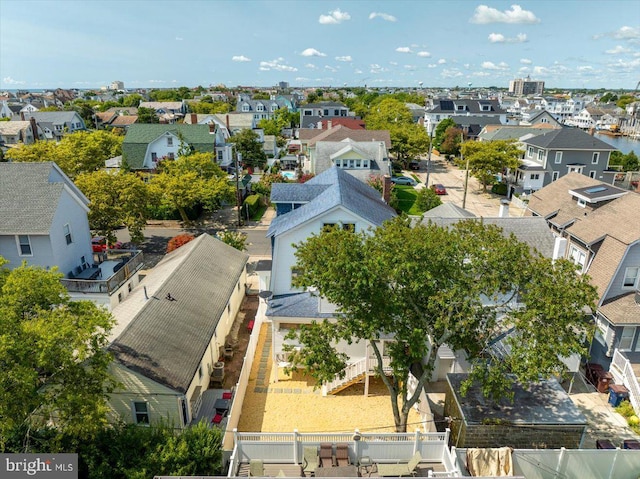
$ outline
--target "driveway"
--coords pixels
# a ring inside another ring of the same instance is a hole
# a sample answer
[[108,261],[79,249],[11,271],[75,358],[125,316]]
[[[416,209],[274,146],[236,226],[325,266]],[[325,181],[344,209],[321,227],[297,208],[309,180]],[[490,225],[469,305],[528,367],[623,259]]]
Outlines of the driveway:
[[[463,206],[465,170],[459,168],[437,155],[432,155],[431,165],[429,177],[429,185],[439,183],[445,186],[448,194],[439,196],[443,202],[451,202],[460,207]],[[485,193],[477,179],[469,175],[465,208],[479,217],[499,217],[500,201],[506,197],[489,192]],[[421,188],[425,186],[427,171],[427,160],[421,160],[419,171],[405,171],[403,175],[408,176],[415,173],[422,182],[415,188]],[[523,216],[525,211],[510,204],[509,216]]]

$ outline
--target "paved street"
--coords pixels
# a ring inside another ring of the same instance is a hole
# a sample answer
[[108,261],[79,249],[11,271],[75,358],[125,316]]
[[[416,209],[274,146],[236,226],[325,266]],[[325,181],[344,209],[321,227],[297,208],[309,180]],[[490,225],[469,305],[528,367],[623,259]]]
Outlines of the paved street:
[[[447,190],[447,194],[440,197],[443,202],[452,202],[458,206],[462,207],[463,203],[465,171],[454,166],[441,157],[432,154],[429,183],[430,185],[438,183],[443,184]],[[466,209],[478,216],[487,217],[497,217],[499,213],[500,202],[504,197],[488,192],[484,193],[480,184],[475,178],[470,175],[468,183],[466,203]],[[420,163],[420,171],[404,172],[405,176],[415,173],[423,182],[415,187],[422,188],[426,180],[427,161],[423,159]],[[525,210],[510,205],[510,216],[522,216]]]

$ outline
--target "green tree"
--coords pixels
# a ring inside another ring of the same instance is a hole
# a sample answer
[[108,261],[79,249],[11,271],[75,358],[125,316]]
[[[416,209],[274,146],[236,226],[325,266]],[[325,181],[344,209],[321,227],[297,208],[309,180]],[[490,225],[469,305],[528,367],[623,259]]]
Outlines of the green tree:
[[100,235],[105,236],[110,243],[116,241],[114,230],[123,225],[127,227],[133,242],[138,243],[144,240],[143,232],[148,216],[148,205],[154,200],[146,184],[135,173],[122,172],[115,174],[102,170],[81,174],[76,179],[75,183],[90,201],[89,222],[90,228]]
[[[476,221],[463,221],[447,228],[430,223],[411,226],[411,219],[399,217],[384,224],[372,233],[357,233],[336,229],[312,236],[297,246],[296,257],[300,274],[295,281],[298,287],[316,287],[319,294],[338,306],[338,315],[330,327],[326,322],[303,326],[291,332],[289,338],[297,336],[303,347],[291,355],[293,367],[307,364],[309,373],[321,382],[343,374],[344,358],[333,347],[339,341],[366,341],[377,358],[377,372],[388,389],[397,431],[404,432],[408,415],[433,371],[438,349],[446,344],[455,351],[462,351],[473,365],[471,379],[484,378],[485,394],[495,398],[509,393],[511,372],[519,380],[535,379],[561,373],[565,368],[560,356],[588,353],[583,343],[593,331],[582,309],[593,305],[596,295],[586,275],[577,275],[575,265],[565,260],[552,261],[531,252],[528,246],[502,234],[499,228]],[[513,340],[507,340],[514,353],[502,359],[487,362],[488,347],[494,336],[513,326]],[[393,337],[395,341],[385,344],[385,352],[390,358],[391,376],[383,374],[383,360],[379,340],[380,336]],[[412,392],[408,387],[410,373],[418,384]]]
[[[263,119],[258,123],[258,127],[263,129],[265,135],[269,135],[282,136],[282,129],[285,128],[290,127],[290,118],[288,114],[288,110],[285,108],[280,108],[273,114],[272,118],[268,119]],[[295,115],[296,117],[299,115]]]
[[434,146],[439,152],[443,141],[444,141],[445,137],[445,133],[448,128],[452,127],[457,129],[457,126],[454,120],[450,118],[446,118],[438,123],[434,133],[433,142]]
[[627,154],[623,154],[622,152],[616,150],[611,153],[609,164],[615,166],[621,166],[623,171],[636,171],[640,170],[640,163],[637,155],[632,151]]
[[438,206],[442,204],[440,197],[430,188],[425,186],[425,187],[419,190],[416,201],[417,206],[420,211],[425,212]]
[[237,231],[227,231],[218,232],[217,236],[222,242],[240,251],[246,251],[246,247],[247,235],[241,232]]
[[71,179],[75,179],[81,173],[94,171],[104,168],[104,162],[110,158],[121,155],[124,136],[113,132],[101,130],[99,131],[80,131],[64,136],[59,143],[51,142],[37,142],[30,145],[22,145],[7,152],[7,158],[17,162],[29,162],[54,161]]
[[202,101],[198,102],[189,102],[189,108],[191,112],[198,114],[218,114],[227,113],[231,111],[231,105],[228,103],[219,101],[213,102],[214,101],[209,102]]
[[[492,184],[496,174],[502,173],[507,168],[514,170],[518,167],[521,155],[521,151],[517,146],[514,140],[496,140],[486,142],[468,141],[462,144],[461,149],[464,156],[464,163],[468,162],[471,174],[477,178],[481,183],[485,192],[487,191],[487,185]],[[461,163],[460,167],[465,167]]]
[[122,106],[127,107],[138,107],[140,103],[144,100],[142,96],[138,94],[132,94],[125,96],[122,100]]
[[[10,437],[19,432],[27,433],[42,427],[51,420],[55,423],[59,432],[69,432],[83,438],[90,437],[106,425],[107,397],[114,385],[107,372],[110,357],[106,350],[108,336],[113,323],[110,313],[89,301],[70,301],[67,291],[60,281],[62,273],[24,264],[8,272],[4,269],[0,275],[0,380],[0,451]],[[0,268],[7,262],[0,256]]]
[[155,124],[159,123],[159,119],[157,115],[155,110],[151,108],[142,107],[138,107],[138,112],[137,114],[138,118],[136,122],[146,124]]
[[211,212],[216,211],[225,201],[233,201],[235,194],[234,189],[227,180],[226,175],[211,158],[211,154],[205,153],[195,153],[185,157],[179,157],[173,161],[164,161],[159,164],[160,173],[153,178],[150,184],[151,190],[161,203],[171,206],[178,210],[184,223],[188,223],[190,219],[187,214],[187,209],[199,205],[206,211]]
[[440,154],[451,155],[457,156],[460,152],[460,148],[462,141],[463,134],[463,130],[457,127],[448,127],[445,131],[439,149]]
[[258,134],[248,129],[244,129],[230,138],[229,141],[235,144],[236,151],[242,155],[242,161],[245,166],[258,167],[263,168],[267,161],[267,157],[263,149],[263,145],[259,140]]

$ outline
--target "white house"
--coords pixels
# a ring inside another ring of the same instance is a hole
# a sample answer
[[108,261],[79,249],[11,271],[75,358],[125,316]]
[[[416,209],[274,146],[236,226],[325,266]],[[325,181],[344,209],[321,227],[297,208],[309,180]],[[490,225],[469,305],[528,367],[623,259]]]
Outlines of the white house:
[[211,374],[218,364],[229,333],[245,293],[247,255],[204,233],[197,238],[167,255],[145,278],[139,287],[134,290],[128,299],[112,311],[117,323],[111,334],[109,350],[115,355],[110,370],[121,386],[110,395],[111,418],[137,424],[170,423],[179,428],[187,426],[197,416],[204,394],[209,388]]

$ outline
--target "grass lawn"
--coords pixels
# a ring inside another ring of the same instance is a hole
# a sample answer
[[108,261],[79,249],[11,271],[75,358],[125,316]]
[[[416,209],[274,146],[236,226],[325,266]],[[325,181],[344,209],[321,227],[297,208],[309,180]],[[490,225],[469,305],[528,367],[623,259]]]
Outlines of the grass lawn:
[[418,192],[411,186],[405,185],[395,185],[394,190],[398,199],[398,208],[402,211],[410,215],[415,215],[419,216],[423,213],[419,210],[415,204],[417,197]]

